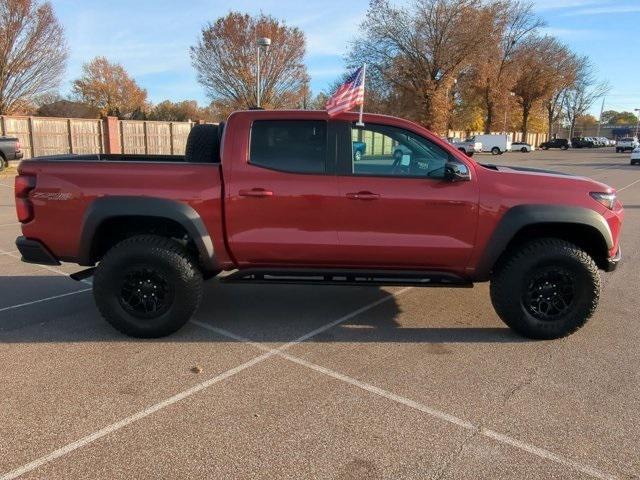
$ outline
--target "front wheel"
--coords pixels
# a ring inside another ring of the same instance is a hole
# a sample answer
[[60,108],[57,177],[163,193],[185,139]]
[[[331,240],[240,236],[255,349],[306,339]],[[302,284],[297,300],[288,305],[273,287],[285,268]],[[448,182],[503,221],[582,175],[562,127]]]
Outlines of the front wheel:
[[110,250],[101,261],[96,271],[93,284],[94,299],[101,314],[114,328],[127,335],[140,338],[155,338],[168,335],[178,330],[188,321],[198,308],[202,294],[202,275],[191,256],[182,245],[171,239],[153,235],[139,235],[122,241]]
[[569,335],[581,328],[594,313],[598,304],[600,292],[600,277],[594,260],[585,252],[576,246],[563,240],[549,238],[532,241],[507,254],[499,263],[492,274],[490,289],[491,301],[500,318],[511,328],[525,337],[535,339],[554,339]]
[[522,153],[527,153],[528,151],[526,147],[522,147],[521,150]]
[[501,152],[500,148],[496,147],[494,147],[491,149],[491,153],[494,155],[498,155],[502,153]]

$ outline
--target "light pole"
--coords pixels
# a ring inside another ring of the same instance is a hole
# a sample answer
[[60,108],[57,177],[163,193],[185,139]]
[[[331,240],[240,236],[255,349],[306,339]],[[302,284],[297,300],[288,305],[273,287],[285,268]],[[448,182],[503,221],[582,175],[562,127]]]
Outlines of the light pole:
[[265,53],[271,44],[271,39],[266,37],[262,37],[257,39],[256,46],[257,44],[257,94],[257,108],[260,108],[261,104],[261,83],[260,75],[261,67],[260,62],[261,54],[261,50],[265,49]]
[[[507,127],[507,116],[509,109],[509,101],[507,101],[507,104],[505,108],[505,113],[503,130],[506,135],[507,133],[506,129]],[[515,96],[515,93],[513,92],[509,92],[509,94],[511,97]]]
[[634,109],[635,112],[639,112],[637,114],[637,120],[635,136],[637,138],[638,136],[640,124],[640,109]]

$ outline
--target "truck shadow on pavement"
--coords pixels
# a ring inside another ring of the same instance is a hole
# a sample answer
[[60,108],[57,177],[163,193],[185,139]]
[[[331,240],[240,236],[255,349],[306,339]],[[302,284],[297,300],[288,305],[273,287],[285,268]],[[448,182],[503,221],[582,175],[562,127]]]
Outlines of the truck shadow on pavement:
[[[271,285],[226,285],[214,280],[205,283],[202,303],[193,320],[222,329],[255,342],[289,342],[348,315],[343,322],[312,337],[306,342],[367,343],[426,343],[433,344],[456,343],[520,343],[529,341],[518,336],[500,322],[491,308],[485,293],[464,288],[468,301],[460,301],[460,289],[416,289],[399,297],[391,296],[393,290],[371,287]],[[0,280],[0,318],[0,344],[17,343],[82,342],[233,342],[237,341],[190,323],[169,337],[155,340],[130,339],[116,331],[102,319],[94,304],[90,291],[74,293],[91,287],[60,276],[4,276]],[[380,303],[356,315],[352,313],[376,302]],[[446,348],[436,348],[433,353],[449,353]],[[60,295],[67,295],[37,303],[30,303]],[[406,301],[401,308],[398,302],[404,297]]]

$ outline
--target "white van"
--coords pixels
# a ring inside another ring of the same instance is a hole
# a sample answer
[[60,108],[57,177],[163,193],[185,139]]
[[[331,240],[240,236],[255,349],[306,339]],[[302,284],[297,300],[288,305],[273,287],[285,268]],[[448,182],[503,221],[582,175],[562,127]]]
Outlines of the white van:
[[471,141],[482,142],[482,152],[490,152],[495,155],[501,154],[508,151],[511,151],[512,147],[512,142],[510,136],[506,134],[485,134],[481,135],[477,135],[471,139],[468,139]]

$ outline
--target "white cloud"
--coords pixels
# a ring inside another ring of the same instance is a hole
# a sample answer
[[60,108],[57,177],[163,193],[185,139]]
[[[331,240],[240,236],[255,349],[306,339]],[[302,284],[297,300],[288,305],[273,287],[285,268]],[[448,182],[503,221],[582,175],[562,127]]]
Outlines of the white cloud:
[[595,15],[609,14],[632,13],[636,13],[640,12],[640,5],[636,4],[637,5],[617,5],[601,6],[589,8],[584,8],[570,11],[565,13],[564,16],[572,16]]
[[576,8],[587,7],[593,5],[600,5],[611,0],[533,0],[534,7],[539,11],[563,9],[568,8]]

